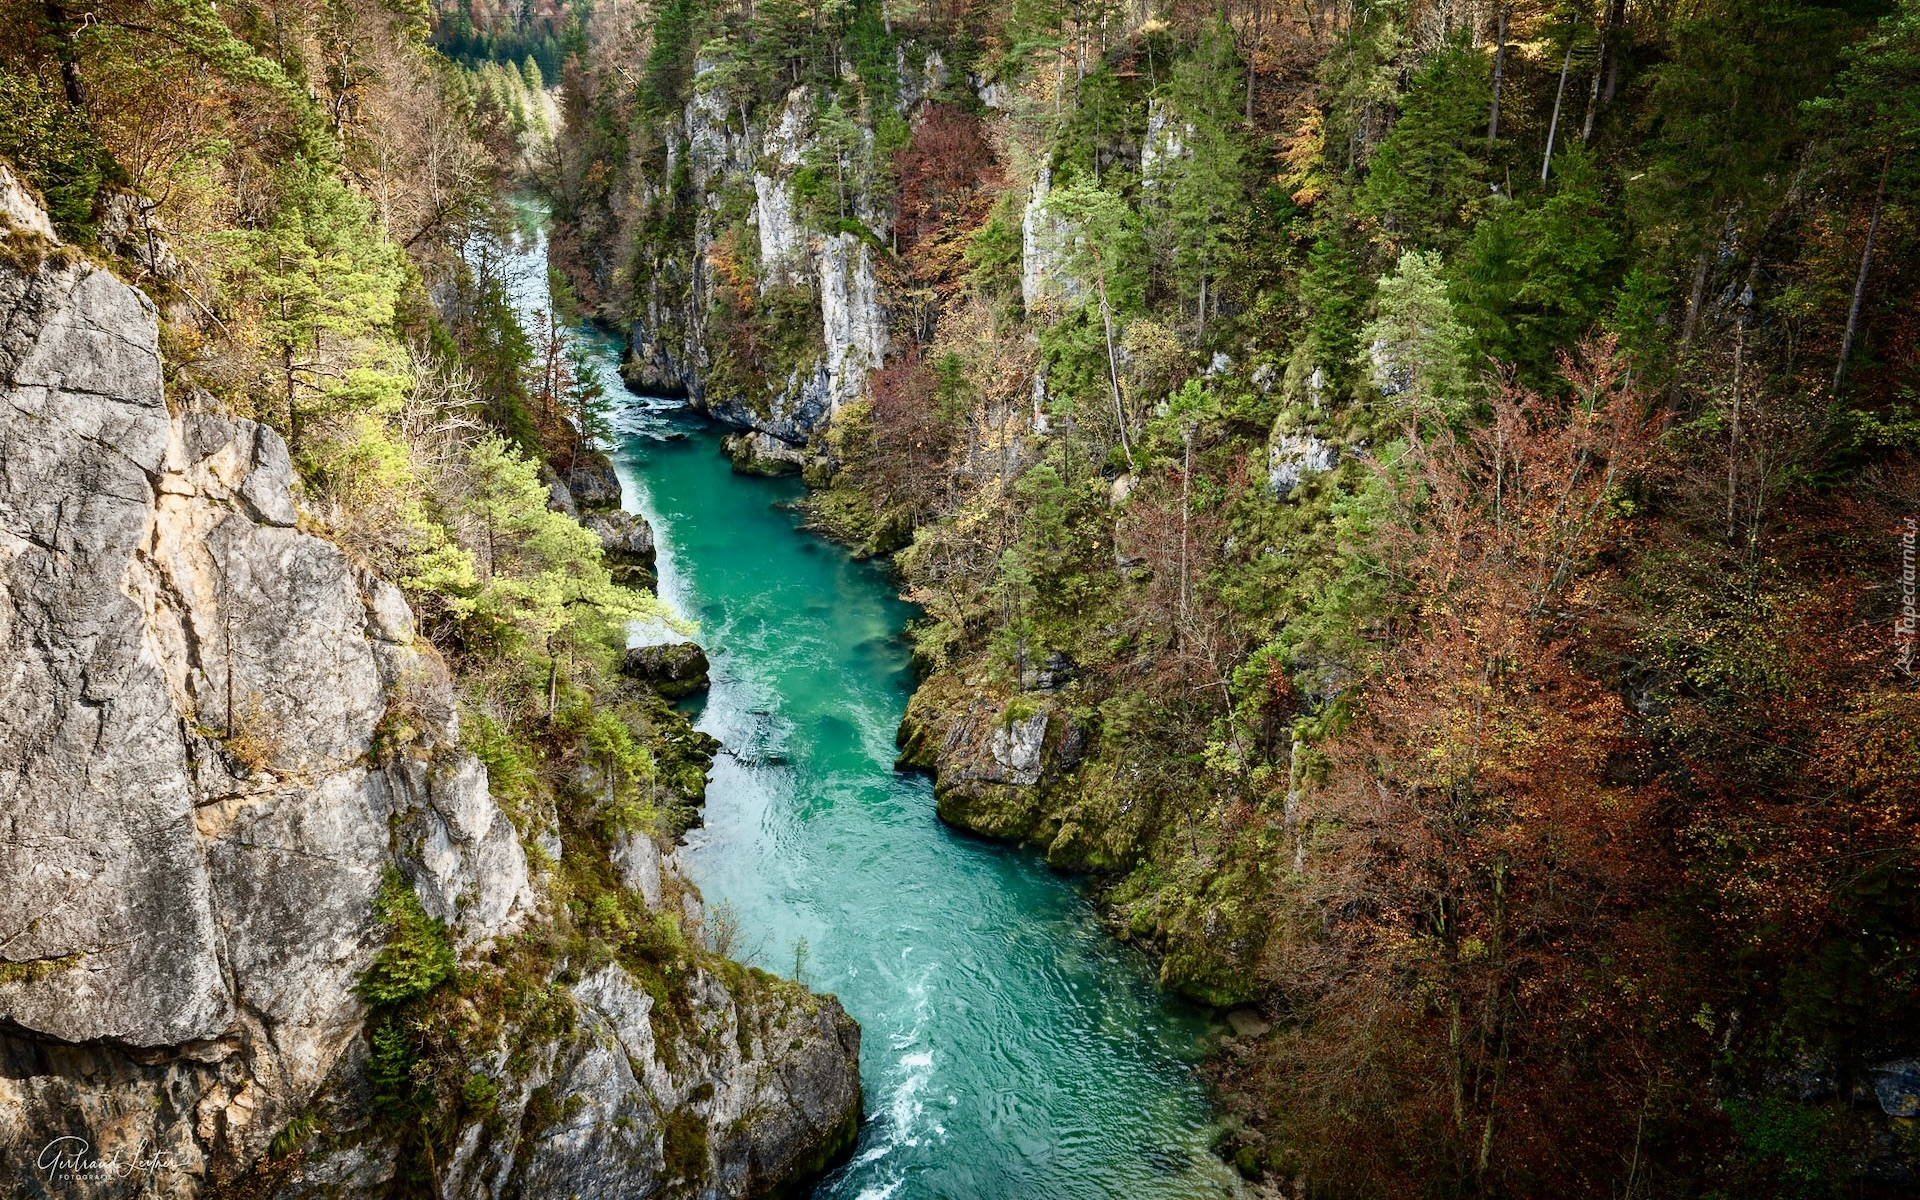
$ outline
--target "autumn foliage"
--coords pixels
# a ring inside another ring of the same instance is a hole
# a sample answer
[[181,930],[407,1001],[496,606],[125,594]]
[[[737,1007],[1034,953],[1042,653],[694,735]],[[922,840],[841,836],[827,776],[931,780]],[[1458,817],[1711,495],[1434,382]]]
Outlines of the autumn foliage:
[[1297,818],[1324,864],[1302,900],[1318,908],[1325,936],[1277,952],[1272,979],[1307,1017],[1269,1067],[1317,1102],[1289,1115],[1295,1146],[1323,1146],[1329,1160],[1306,1167],[1362,1176],[1388,1195],[1436,1172],[1465,1185],[1526,1191],[1594,1170],[1582,1190],[1617,1174],[1614,1156],[1632,1143],[1634,1120],[1661,1082],[1649,1039],[1678,1022],[1649,914],[1675,876],[1670,848],[1658,828],[1659,789],[1622,782],[1615,765],[1640,753],[1625,704],[1596,668],[1609,635],[1602,613],[1616,577],[1607,565],[1634,535],[1623,497],[1651,464],[1654,428],[1609,342],[1593,343],[1563,362],[1567,393],[1545,397],[1508,384],[1491,401],[1491,420],[1463,434],[1443,427],[1415,440],[1391,478],[1397,504],[1382,553],[1407,602],[1351,728],[1329,745],[1330,771]]

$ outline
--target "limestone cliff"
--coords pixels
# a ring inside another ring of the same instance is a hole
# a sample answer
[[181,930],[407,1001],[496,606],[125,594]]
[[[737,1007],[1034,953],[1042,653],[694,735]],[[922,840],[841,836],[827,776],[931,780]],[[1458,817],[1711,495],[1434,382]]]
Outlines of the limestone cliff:
[[[738,443],[743,463],[798,465],[807,440],[863,393],[867,372],[881,365],[890,347],[890,307],[881,264],[894,219],[866,181],[853,179],[839,220],[808,215],[795,183],[821,155],[824,96],[813,86],[795,87],[776,103],[755,105],[730,78],[728,61],[702,58],[696,65],[691,93],[677,119],[656,132],[665,142],[657,163],[632,162],[623,193],[561,204],[561,262],[572,267],[585,293],[600,297],[599,316],[628,332],[627,380],[637,391],[686,396],[710,415],[753,436]],[[946,70],[937,52],[912,53],[902,48],[893,114],[906,121],[946,83]],[[753,348],[754,363],[743,367],[743,342],[754,340],[727,323],[727,291],[748,290],[768,316],[765,331],[779,346]],[[871,152],[874,135],[871,117],[858,124],[859,136]],[[748,239],[729,239],[734,228],[751,229]]]
[[[5,645],[0,750],[0,1134],[10,1187],[28,1195],[185,1197],[254,1168],[282,1130],[320,1128],[312,1153],[270,1175],[280,1195],[359,1195],[396,1171],[397,1139],[368,1116],[366,1005],[355,988],[385,940],[374,902],[389,881],[402,880],[475,971],[547,920],[547,885],[473,755],[462,748],[450,677],[397,590],[303,527],[288,450],[275,431],[172,393],[163,379],[157,313],[145,295],[56,241],[37,204],[0,165],[0,639]],[[456,1157],[433,1165],[432,1192],[460,1196],[651,1195],[673,1180],[685,1195],[740,1196],[773,1189],[819,1166],[858,1122],[857,1029],[831,999],[698,966],[683,983],[670,1029],[657,1017],[655,997],[616,962],[573,979],[557,964],[545,979],[564,1018],[532,1031],[513,1013],[491,1033],[501,1103],[459,1129]],[[688,894],[651,842],[654,903],[692,904]]]

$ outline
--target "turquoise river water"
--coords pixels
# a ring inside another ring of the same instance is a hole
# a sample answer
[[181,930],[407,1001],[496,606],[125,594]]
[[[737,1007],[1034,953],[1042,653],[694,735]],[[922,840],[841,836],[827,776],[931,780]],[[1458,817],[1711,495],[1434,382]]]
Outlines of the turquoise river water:
[[[894,734],[914,682],[903,627],[911,615],[880,564],[854,562],[842,549],[799,529],[799,483],[734,476],[718,447],[720,432],[678,402],[627,395],[616,374],[620,346],[601,331],[573,328],[621,405],[617,457],[628,506],[649,518],[660,545],[661,597],[693,623],[712,661],[712,685],[696,723],[726,745],[710,776],[705,826],[692,832],[678,857],[710,905],[730,904],[741,928],[738,956],[837,996],[862,1026],[866,1118],[853,1159],[816,1188],[820,1200],[1194,1199],[1235,1195],[1231,1172],[1205,1149],[1210,1130],[1195,1067],[1205,1020],[1159,991],[1143,957],[1104,934],[1079,887],[1027,853],[960,835],[938,822],[927,778],[894,772]],[[544,234],[530,218],[507,262],[523,314],[547,307]]]

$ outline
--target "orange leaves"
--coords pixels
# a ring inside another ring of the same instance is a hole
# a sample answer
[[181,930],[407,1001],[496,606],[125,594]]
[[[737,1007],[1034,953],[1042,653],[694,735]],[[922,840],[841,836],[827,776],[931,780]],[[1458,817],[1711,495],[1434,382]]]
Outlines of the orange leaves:
[[[1361,1003],[1398,1031],[1401,1095],[1378,1111],[1384,1132],[1420,1125],[1426,1152],[1484,1182],[1496,1174],[1518,1191],[1608,1150],[1616,1079],[1595,1062],[1653,1062],[1640,1039],[1666,1001],[1647,973],[1661,961],[1644,921],[1651,902],[1675,875],[1670,852],[1649,824],[1655,789],[1614,783],[1607,764],[1630,747],[1625,703],[1586,666],[1609,572],[1602,566],[1629,526],[1615,511],[1619,491],[1650,463],[1653,432],[1609,342],[1596,342],[1564,361],[1566,393],[1542,397],[1509,384],[1491,399],[1490,420],[1466,433],[1437,429],[1393,466],[1397,510],[1383,537],[1384,564],[1407,586],[1404,614],[1347,732],[1325,747],[1334,767],[1315,800],[1328,937],[1345,974],[1319,998],[1322,1013]],[[1336,1040],[1357,1024],[1350,1015],[1317,1024]],[[1633,1068],[1619,1067],[1627,1092],[1645,1087]]]
[[741,243],[744,236],[744,226],[734,225],[708,244],[706,256],[716,287],[724,293],[721,298],[737,312],[752,312],[756,281]]
[[968,237],[986,218],[1001,180],[1000,168],[979,119],[947,103],[928,104],[915,123],[909,145],[895,153],[894,164],[898,179],[895,226],[898,251],[910,260],[914,281],[950,291],[964,274],[963,252]]
[[903,505],[916,522],[930,512],[938,499],[941,466],[954,441],[956,423],[940,412],[938,376],[921,356],[917,347],[910,347],[906,355],[870,373],[869,384],[873,438],[872,452],[863,457],[857,470],[862,481],[884,506]]
[[1815,770],[1841,792],[1843,806],[1857,826],[1857,836],[1914,854],[1920,853],[1920,694],[1904,690],[1884,690],[1860,694],[1820,732],[1813,754]]

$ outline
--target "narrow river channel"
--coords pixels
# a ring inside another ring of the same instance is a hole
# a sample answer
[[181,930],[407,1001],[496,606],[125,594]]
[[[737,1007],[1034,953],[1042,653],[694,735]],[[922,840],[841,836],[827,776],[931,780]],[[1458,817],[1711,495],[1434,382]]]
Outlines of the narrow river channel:
[[[799,482],[736,477],[717,447],[721,432],[677,402],[627,395],[616,374],[620,345],[599,330],[573,328],[621,405],[617,457],[628,506],[649,518],[660,545],[661,597],[692,622],[713,663],[713,688],[698,712],[698,727],[725,743],[710,780],[706,819],[678,855],[710,906],[731,905],[742,934],[735,955],[838,996],[862,1027],[867,1117],[854,1158],[815,1191],[829,1200],[1095,1200],[1187,1200],[1236,1194],[1230,1171],[1206,1150],[1210,1126],[1194,1069],[1205,1020],[1159,992],[1144,958],[1105,935],[1078,887],[1029,854],[959,835],[937,822],[929,781],[895,772],[893,736],[913,684],[903,627],[910,616],[880,564],[862,563],[798,527]],[[526,206],[509,262],[516,302],[528,322],[547,307],[545,239],[539,210]]]

